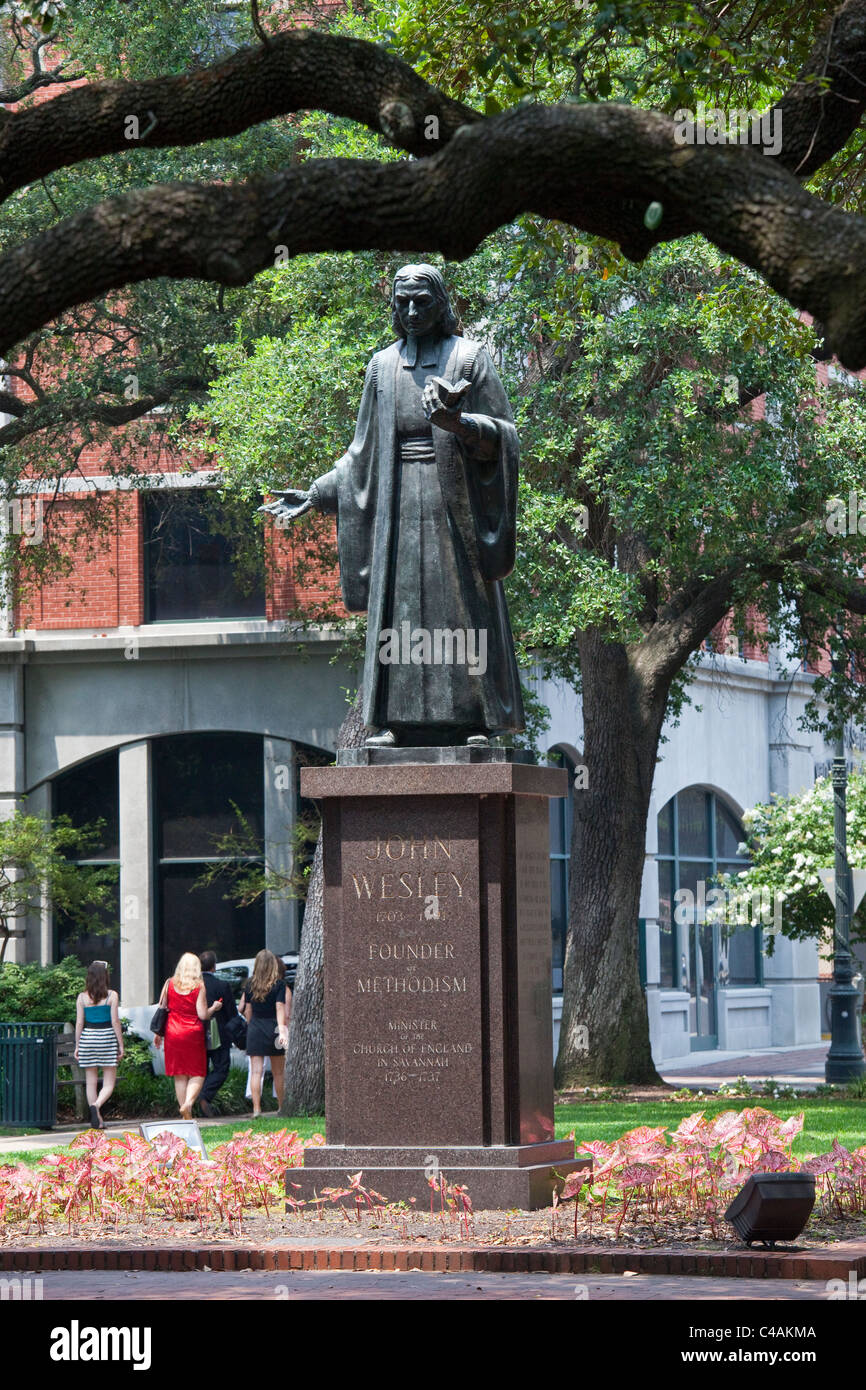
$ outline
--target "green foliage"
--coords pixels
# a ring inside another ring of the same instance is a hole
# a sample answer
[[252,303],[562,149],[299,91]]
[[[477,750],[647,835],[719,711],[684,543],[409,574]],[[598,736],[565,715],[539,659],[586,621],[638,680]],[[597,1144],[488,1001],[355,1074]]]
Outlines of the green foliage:
[[[20,478],[58,480],[77,472],[83,449],[99,449],[103,470],[144,488],[161,468],[179,466],[171,451],[173,438],[191,403],[202,398],[213,369],[207,345],[228,339],[242,294],[198,282],[159,280],[127,287],[122,300],[101,300],[69,311],[26,341],[7,371],[38,398],[35,410],[0,433],[0,498],[15,495]],[[92,80],[153,77],[201,66],[254,39],[248,6],[226,12],[209,0],[149,0],[146,5],[120,0],[67,0],[38,59],[45,72],[63,62],[66,72]],[[240,179],[287,166],[295,158],[298,135],[290,119],[278,119],[234,136],[187,149],[157,150],[131,142],[129,151],[59,170],[7,200],[0,229],[0,251],[8,250],[69,216],[122,192],[166,182]],[[46,503],[43,543],[24,547],[7,544],[0,548],[0,569],[15,574],[16,597],[23,598],[55,576],[74,578],[83,560],[99,553],[116,524],[114,495],[99,492],[76,505],[74,537],[53,523],[54,503]],[[0,87],[24,91],[32,69],[34,45],[45,39],[0,4]],[[162,408],[119,426],[98,417],[99,410],[131,407],[155,396]],[[45,90],[23,97],[24,108],[47,94]],[[60,491],[52,480],[42,491],[55,497]]]
[[150,1043],[139,1035],[132,1027],[126,1018],[122,1018],[121,1022],[124,1050],[122,1062],[125,1071],[136,1070],[152,1076],[153,1070]]
[[76,1015],[76,998],[85,986],[86,969],[75,957],[67,957],[57,964],[47,965],[6,963],[0,973],[0,1022],[74,1022]]
[[16,21],[21,25],[47,36],[55,26],[59,17],[64,13],[66,8],[62,0],[0,0],[0,20]]
[[125,1056],[119,1065],[114,1093],[106,1105],[106,1117],[110,1120],[118,1118],[130,1120],[171,1116],[177,1111],[177,1105],[173,1083],[169,1077],[150,1074],[140,1069],[128,1069]]
[[77,864],[73,860],[87,857],[88,850],[99,844],[102,823],[75,828],[68,817],[59,817],[50,824],[19,809],[9,818],[0,822],[0,943],[17,921],[38,908],[43,895],[55,906],[62,909],[71,931],[99,933],[105,931],[104,912],[112,906],[117,873],[116,868]]
[[200,888],[219,882],[227,885],[224,897],[243,907],[253,904],[267,891],[276,899],[305,898],[312,858],[319,833],[321,818],[316,809],[306,811],[284,827],[284,833],[290,845],[292,869],[289,873],[263,857],[261,839],[255,828],[236,804],[232,801],[235,822],[229,831],[214,838],[213,851],[219,858],[207,863],[193,886]]
[[[212,347],[218,373],[205,406],[192,411],[188,443],[212,455],[230,479],[231,487],[249,497],[261,490],[311,482],[329,458],[339,457],[345,449],[370,355],[392,340],[388,305],[392,275],[402,261],[374,253],[301,256],[260,275],[236,323],[233,342]],[[204,435],[198,426],[203,421],[214,431]],[[275,332],[262,331],[262,324],[274,325]]]
[[[834,867],[834,837],[833,788],[829,777],[823,777],[804,793],[755,806],[741,817],[748,833],[747,847],[753,863],[733,881],[727,877],[721,881],[738,889],[778,896],[782,903],[782,928],[784,935],[797,939],[823,938],[831,953],[835,911],[818,875],[818,870]],[[866,868],[866,772],[856,769],[849,775],[846,808],[848,857],[852,868]],[[861,904],[851,921],[851,939],[866,941],[866,904]]]
[[452,94],[481,106],[488,115],[526,100],[597,102],[610,100],[671,111],[703,99],[728,105],[759,105],[774,100],[806,57],[820,22],[838,8],[835,0],[822,0],[805,11],[794,11],[782,0],[709,6],[674,0],[541,0],[515,7],[510,0],[425,0],[419,5],[416,0],[376,0],[369,10],[387,42],[428,79]]

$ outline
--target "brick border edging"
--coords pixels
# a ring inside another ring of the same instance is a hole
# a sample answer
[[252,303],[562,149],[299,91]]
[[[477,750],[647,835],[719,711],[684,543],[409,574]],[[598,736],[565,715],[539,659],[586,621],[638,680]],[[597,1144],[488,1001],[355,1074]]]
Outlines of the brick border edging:
[[219,1246],[99,1247],[25,1247],[0,1249],[0,1271],[157,1271],[161,1272],[254,1270],[278,1272],[311,1270],[334,1271],[493,1273],[608,1274],[629,1271],[645,1274],[750,1278],[812,1279],[846,1278],[852,1270],[860,1277],[866,1275],[866,1241],[840,1243],[843,1248],[801,1251],[655,1251],[535,1248],[497,1248],[461,1245],[420,1248],[404,1245],[371,1247],[352,1245]]

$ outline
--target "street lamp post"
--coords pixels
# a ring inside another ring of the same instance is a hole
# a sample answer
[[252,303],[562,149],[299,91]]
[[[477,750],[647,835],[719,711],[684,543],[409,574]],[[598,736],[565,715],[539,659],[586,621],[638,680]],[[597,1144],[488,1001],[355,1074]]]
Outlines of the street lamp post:
[[854,964],[850,948],[850,928],[853,887],[847,854],[846,810],[847,769],[842,731],[835,742],[832,775],[834,805],[835,923],[833,981],[829,994],[831,1014],[831,1041],[825,1064],[825,1079],[827,1083],[846,1083],[863,1075],[866,1069],[860,1038],[857,1015],[859,993],[853,982]]

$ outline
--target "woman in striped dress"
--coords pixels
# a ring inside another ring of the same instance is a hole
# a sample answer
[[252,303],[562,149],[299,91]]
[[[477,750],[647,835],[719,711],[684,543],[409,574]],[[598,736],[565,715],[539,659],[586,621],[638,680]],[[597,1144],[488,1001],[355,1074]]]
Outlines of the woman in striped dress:
[[[93,961],[88,969],[84,992],[78,995],[76,1003],[76,1044],[73,1055],[85,1071],[86,1091],[92,1129],[104,1129],[101,1112],[102,1107],[114,1090],[118,1063],[123,1054],[123,1043],[117,992],[109,988],[108,966],[105,961]],[[98,1072],[101,1067],[103,1074],[103,1086],[99,1089]]]

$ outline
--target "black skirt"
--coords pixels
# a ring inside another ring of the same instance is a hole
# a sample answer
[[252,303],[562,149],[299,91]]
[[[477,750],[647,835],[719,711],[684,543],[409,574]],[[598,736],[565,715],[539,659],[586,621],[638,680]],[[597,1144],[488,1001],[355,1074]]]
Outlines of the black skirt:
[[272,1019],[267,1017],[261,1018],[253,1017],[248,1024],[247,1031],[246,1052],[248,1056],[269,1056],[284,1055],[285,1049],[278,1046],[278,1027],[275,1014]]

